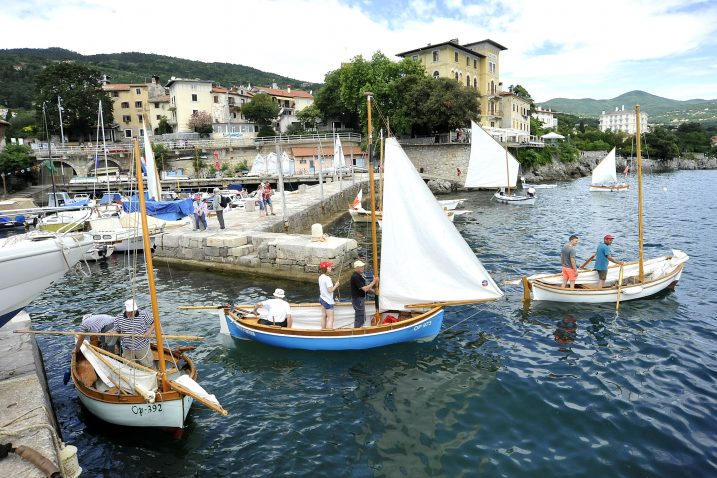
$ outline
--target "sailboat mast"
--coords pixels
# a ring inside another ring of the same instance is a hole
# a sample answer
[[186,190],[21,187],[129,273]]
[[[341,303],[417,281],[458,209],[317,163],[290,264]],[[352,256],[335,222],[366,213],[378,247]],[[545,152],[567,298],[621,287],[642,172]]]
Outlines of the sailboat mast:
[[[157,302],[156,289],[153,265],[150,241],[148,231],[149,231],[144,193],[144,185],[142,179],[137,179],[138,191],[142,229],[144,251],[147,273],[147,277],[151,296],[155,336],[157,342],[159,366],[162,379],[162,391],[166,392],[170,390],[166,375],[166,366],[164,356],[163,340],[160,322],[159,310]],[[141,172],[139,140],[134,139],[134,150],[136,169],[137,172]]]
[[102,106],[102,102],[100,99],[99,104],[99,110],[101,122],[102,139],[102,143],[104,159],[106,179],[107,189],[108,195],[110,192],[109,175],[107,153],[106,140],[105,136],[104,123],[104,119]]
[[[369,164],[368,165],[370,194],[371,220],[372,248],[372,261],[374,276],[377,276],[379,271],[378,266],[378,252],[377,241],[376,218],[376,207],[375,188],[374,175],[373,156],[372,133],[372,110],[371,103],[373,93],[366,91],[368,114],[367,116],[368,120],[367,131],[368,137],[367,141],[368,145]],[[379,293],[376,289],[376,321],[380,316],[379,306],[378,301]]]
[[644,245],[643,231],[642,200],[642,171],[641,148],[641,141],[640,106],[636,105],[635,109],[636,113],[636,144],[637,166],[638,190],[638,234],[639,256],[639,278],[640,282],[644,282],[644,253],[643,249]]
[[380,132],[379,158],[379,196],[378,201],[379,205],[378,210],[383,210],[383,176],[384,148],[384,142],[383,129],[381,129]]

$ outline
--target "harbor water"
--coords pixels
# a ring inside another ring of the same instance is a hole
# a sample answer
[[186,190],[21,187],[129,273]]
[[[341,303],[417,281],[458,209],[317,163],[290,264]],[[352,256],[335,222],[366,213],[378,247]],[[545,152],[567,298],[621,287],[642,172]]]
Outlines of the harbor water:
[[[64,440],[77,446],[84,476],[333,476],[562,477],[587,476],[636,477],[717,476],[717,358],[716,305],[717,221],[709,198],[717,180],[717,171],[685,171],[644,177],[645,250],[648,258],[680,249],[691,255],[677,289],[646,300],[623,302],[617,314],[613,304],[588,306],[539,303],[523,306],[520,286],[503,287],[507,296],[498,302],[448,308],[442,333],[431,342],[360,351],[326,353],[278,349],[220,336],[217,316],[208,311],[179,311],[178,305],[257,302],[281,287],[290,301],[318,301],[318,285],[170,266],[157,259],[159,306],[165,333],[206,336],[193,353],[202,385],[217,396],[230,415],[225,418],[196,403],[190,412],[186,431],[180,439],[161,431],[115,427],[95,419],[81,406],[74,388],[61,382],[70,362],[71,338],[39,336],[52,398]],[[519,207],[492,203],[490,191],[461,193],[473,213],[454,223],[498,283],[530,273],[559,271],[559,251],[570,234],[579,234],[578,262],[588,258],[606,233],[614,235],[613,251],[619,260],[637,259],[637,186],[633,178],[630,192],[590,194],[588,177],[539,191],[535,206]],[[108,262],[90,265],[91,276],[67,275],[28,307],[36,329],[76,329],[85,313],[118,313],[132,292],[133,256],[114,255]],[[335,235],[347,233],[364,241],[366,226],[352,225],[345,218],[328,230]],[[149,304],[144,281],[137,284],[140,306]],[[340,286],[340,299],[349,300],[348,285]],[[425,270],[425,280],[431,282],[431,270]]]

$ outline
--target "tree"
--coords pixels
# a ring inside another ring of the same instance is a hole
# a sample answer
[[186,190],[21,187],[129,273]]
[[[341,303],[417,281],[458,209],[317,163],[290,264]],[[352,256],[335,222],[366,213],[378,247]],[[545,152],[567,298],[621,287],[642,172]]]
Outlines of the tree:
[[315,128],[317,124],[321,123],[323,120],[322,114],[316,104],[312,104],[298,112],[296,116],[305,128],[308,124],[311,128]]
[[166,146],[162,144],[156,143],[152,145],[153,154],[154,152],[155,161],[158,171],[164,171],[170,153]]
[[265,93],[258,93],[248,102],[241,106],[241,111],[245,118],[255,122],[260,125],[265,126],[271,125],[272,121],[276,119],[279,113],[279,108],[271,96]]
[[107,92],[103,91],[101,87],[101,76],[98,69],[79,63],[69,63],[63,62],[52,64],[39,73],[35,81],[35,99],[36,123],[41,131],[43,104],[45,105],[46,116],[49,132],[55,134],[60,133],[58,104],[58,96],[61,97],[63,126],[65,136],[82,140],[90,138],[97,122],[99,101],[101,101],[105,123],[113,122],[112,107],[112,102]]
[[194,157],[192,162],[193,170],[198,177],[202,172],[206,166],[206,161],[201,157],[198,149],[195,149]]
[[662,126],[655,126],[651,132],[645,134],[645,140],[643,150],[649,157],[669,160],[679,156],[680,152],[677,136],[673,132]]
[[166,134],[174,132],[173,131],[172,127],[169,125],[168,118],[165,116],[161,116],[159,122],[156,134],[161,135]]
[[513,86],[509,87],[509,91],[512,91],[512,93],[518,96],[531,101],[532,104],[532,97],[524,87],[518,84]]
[[7,120],[10,124],[9,128],[6,131],[6,138],[29,138],[36,137],[35,116],[33,112],[29,111],[12,111],[16,114],[8,114]]
[[195,111],[191,116],[187,124],[189,128],[200,134],[200,137],[207,137],[211,134],[213,130],[212,125],[212,118],[210,114],[204,111]]
[[9,144],[0,152],[0,173],[2,174],[3,190],[4,194],[7,194],[5,182],[5,177],[9,175],[24,175],[29,173],[32,163],[30,156],[31,148],[25,145]]
[[709,151],[710,147],[710,143],[708,135],[700,123],[694,122],[680,124],[675,132],[678,139],[678,144],[682,152],[690,152],[705,153]]

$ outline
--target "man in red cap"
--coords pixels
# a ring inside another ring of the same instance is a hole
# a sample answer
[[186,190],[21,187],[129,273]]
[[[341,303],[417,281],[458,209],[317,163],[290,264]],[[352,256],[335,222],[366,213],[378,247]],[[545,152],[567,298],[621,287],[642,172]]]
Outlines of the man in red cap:
[[319,270],[321,274],[318,280],[320,291],[320,301],[322,313],[321,324],[322,328],[331,329],[333,328],[334,316],[334,298],[333,293],[338,287],[340,283],[337,279],[335,285],[328,274],[332,269],[332,262],[328,261],[322,261],[319,266]]
[[614,239],[612,235],[608,234],[604,236],[604,243],[599,244],[595,255],[595,269],[598,274],[599,280],[598,287],[603,289],[606,280],[609,263],[610,262],[621,265],[625,263],[612,257],[612,251],[610,247]]

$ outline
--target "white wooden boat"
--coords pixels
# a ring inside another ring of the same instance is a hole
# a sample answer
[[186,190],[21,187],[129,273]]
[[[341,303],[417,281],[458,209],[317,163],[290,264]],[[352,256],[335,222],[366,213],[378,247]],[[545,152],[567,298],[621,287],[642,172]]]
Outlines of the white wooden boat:
[[[531,196],[522,196],[511,192],[511,188],[515,188],[518,176],[519,164],[515,158],[489,134],[473,121],[472,123],[471,148],[468,168],[464,187],[469,188],[485,188],[489,189],[498,188],[502,189],[494,194],[493,199],[500,203],[518,205],[533,205],[536,199],[535,194]],[[506,192],[501,193],[504,188]]]
[[674,288],[681,277],[685,262],[690,258],[683,251],[672,250],[673,254],[644,261],[642,215],[642,169],[640,135],[639,106],[635,109],[638,118],[636,139],[637,137],[638,221],[638,261],[608,268],[608,274],[604,287],[599,288],[599,279],[596,271],[580,271],[574,288],[562,288],[562,274],[541,274],[523,278],[524,299],[551,301],[575,303],[615,303],[619,307],[620,302],[648,297],[669,288]]
[[62,234],[54,234],[36,231],[36,232],[0,239],[0,327],[24,308],[36,297],[78,263],[94,244],[90,236],[82,233]]
[[[362,199],[362,190],[359,190],[357,196],[349,209],[349,213],[354,222],[371,222],[371,211],[364,209],[361,203]],[[453,222],[455,217],[461,216],[473,212],[469,210],[457,210],[456,207],[463,203],[466,199],[459,199],[439,200],[438,203],[444,210],[448,218]],[[382,220],[382,211],[375,211],[377,222]]]
[[[153,355],[159,369],[151,369],[92,346],[86,340],[81,347],[81,353],[72,352],[71,375],[81,401],[89,411],[102,420],[117,425],[140,427],[184,428],[186,418],[193,401],[197,400],[222,414],[227,414],[213,395],[208,394],[196,381],[196,369],[193,362],[182,349],[170,350],[164,347],[156,295],[152,257],[150,250],[146,206],[142,181],[138,181],[141,215],[146,267],[154,322],[154,335],[156,342],[153,346]],[[139,144],[135,139],[134,150],[137,170],[140,171]]]
[[539,189],[552,189],[557,187],[556,183],[547,184],[535,183],[526,183],[524,177],[521,177],[522,189],[527,190],[528,188]]
[[[253,303],[223,310],[220,330],[236,338],[251,340],[278,347],[315,350],[367,349],[404,342],[432,340],[441,330],[445,306],[496,300],[503,295],[470,247],[452,224],[395,138],[388,138],[386,142],[383,197],[383,228],[380,259],[380,288],[378,310],[367,302],[367,312],[373,319],[368,327],[353,328],[353,309],[350,303],[339,304],[336,308],[335,325],[340,328],[320,329],[320,304],[292,304],[292,317],[298,321],[289,328],[258,324],[258,317],[236,311],[253,309]],[[373,271],[379,271],[375,224],[371,223],[373,243]],[[375,209],[373,168],[370,164],[371,208]],[[384,323],[386,315],[393,315],[398,321],[391,323]],[[369,159],[373,147],[369,143]]]
[[613,148],[593,170],[590,191],[595,192],[612,192],[625,191],[629,189],[629,185],[625,182],[617,182],[615,148]]

